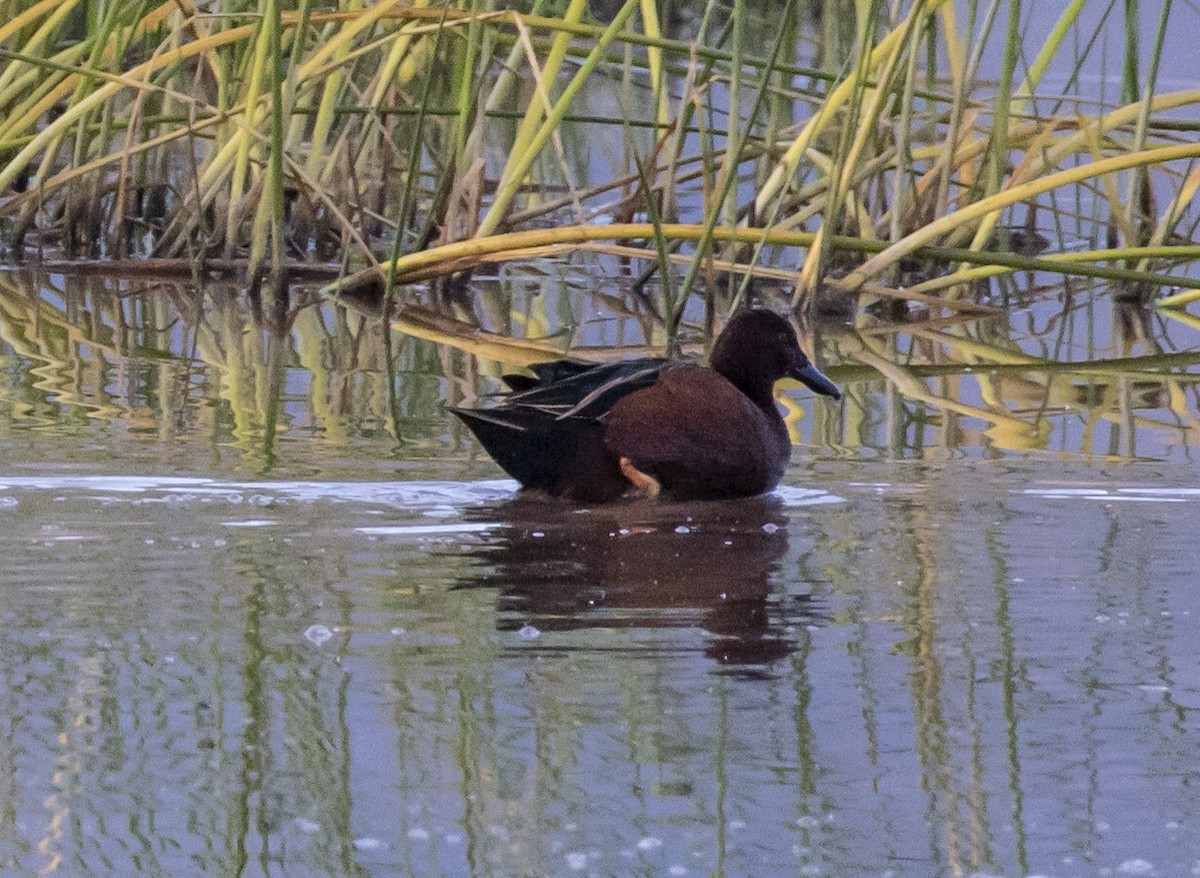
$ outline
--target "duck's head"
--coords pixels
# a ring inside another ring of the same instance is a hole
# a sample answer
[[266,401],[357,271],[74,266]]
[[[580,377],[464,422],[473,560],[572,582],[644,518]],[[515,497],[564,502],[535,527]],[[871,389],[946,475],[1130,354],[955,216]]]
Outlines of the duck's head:
[[769,397],[774,383],[781,378],[790,377],[799,381],[817,393],[839,399],[841,395],[837,387],[811,363],[799,345],[795,331],[783,317],[765,309],[748,309],[740,312],[731,319],[716,341],[711,358],[711,367],[752,398],[758,400],[765,393]]

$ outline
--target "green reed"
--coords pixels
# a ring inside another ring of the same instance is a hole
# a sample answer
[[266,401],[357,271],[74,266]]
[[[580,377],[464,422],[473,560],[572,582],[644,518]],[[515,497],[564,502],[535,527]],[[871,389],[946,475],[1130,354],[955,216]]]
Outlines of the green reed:
[[[247,273],[282,281],[295,263],[327,261],[376,272],[386,289],[472,270],[480,253],[493,262],[559,247],[572,233],[612,221],[614,231],[654,193],[653,232],[637,241],[649,265],[687,264],[681,287],[659,310],[669,335],[701,284],[711,314],[717,277],[721,308],[738,307],[756,276],[793,269],[792,303],[804,308],[824,289],[842,296],[902,298],[913,283],[900,283],[914,254],[966,250],[972,258],[928,266],[923,291],[952,303],[983,265],[1138,281],[1167,308],[1188,303],[1190,294],[1158,296],[1165,286],[1191,287],[1171,267],[1190,256],[1179,233],[1193,223],[1199,152],[1180,117],[1200,104],[1200,87],[1158,92],[1165,35],[1193,12],[1164,2],[1149,40],[1136,27],[1138,4],[1127,4],[1121,106],[1042,92],[1045,72],[1064,60],[1076,74],[1099,43],[1109,9],[1088,30],[1085,0],[1072,0],[1033,52],[1025,4],[825,0],[815,66],[803,63],[801,6],[709,2],[697,11],[690,40],[674,38],[649,0],[626,0],[607,21],[592,20],[585,0],[540,0],[524,12],[477,0],[351,3],[335,11],[273,0],[224,5],[215,16],[152,0],[98,7],[78,0],[15,0],[0,30],[0,214],[9,251],[22,252],[32,236],[57,238],[69,255],[244,259]],[[1058,233],[1038,259],[1009,249],[1009,229],[1049,215],[1055,227],[1095,191],[1104,205],[1081,229],[1086,241],[1115,237],[1127,254],[1086,259],[1062,252]],[[596,180],[599,119],[621,126],[645,168],[613,167]],[[600,112],[618,79],[626,84],[618,118]],[[527,231],[521,251],[489,246],[490,238]],[[678,225],[704,227],[700,239],[660,237]],[[418,274],[396,270],[415,250],[424,254]],[[999,58],[996,82],[980,77],[984,57]]]

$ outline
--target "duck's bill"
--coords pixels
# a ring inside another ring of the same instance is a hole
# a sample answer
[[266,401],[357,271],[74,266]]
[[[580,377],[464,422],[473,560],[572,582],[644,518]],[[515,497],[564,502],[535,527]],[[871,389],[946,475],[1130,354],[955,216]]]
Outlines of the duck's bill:
[[835,399],[840,399],[841,394],[836,385],[818,369],[810,363],[792,372],[792,376],[818,394],[827,395]]

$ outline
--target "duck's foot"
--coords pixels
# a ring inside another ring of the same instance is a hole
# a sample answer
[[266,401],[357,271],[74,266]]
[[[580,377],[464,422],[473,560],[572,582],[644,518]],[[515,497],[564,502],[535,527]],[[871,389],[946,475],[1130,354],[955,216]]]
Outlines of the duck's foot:
[[653,499],[659,497],[661,490],[661,484],[653,477],[637,469],[627,457],[622,457],[619,464],[622,474],[632,484],[632,489],[627,494]]

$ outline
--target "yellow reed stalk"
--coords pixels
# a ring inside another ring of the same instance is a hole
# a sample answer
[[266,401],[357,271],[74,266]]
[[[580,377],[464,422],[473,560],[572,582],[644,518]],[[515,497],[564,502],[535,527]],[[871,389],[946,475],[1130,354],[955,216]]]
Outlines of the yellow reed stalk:
[[1070,33],[1088,0],[1072,0],[1060,15],[1037,55],[1029,66],[1027,74],[1021,85],[1014,91],[1011,104],[1011,113],[1016,115],[1024,112],[1030,98],[1040,82],[1042,76],[1066,37]]
[[[701,241],[707,236],[705,224],[664,224],[657,227],[649,223],[628,223],[624,224],[565,226],[549,229],[536,229],[458,241],[403,255],[325,286],[320,292],[334,296],[342,289],[378,282],[380,274],[394,271],[395,284],[413,283],[485,263],[521,258],[533,253],[547,253],[557,246],[626,238],[651,238],[660,233],[664,240]],[[1085,269],[1089,261],[1081,255],[1096,260],[1119,258],[1123,254],[1188,258],[1188,248],[1167,247],[1095,252],[1091,254],[1063,254],[1054,258],[1027,258],[1004,254],[971,254],[967,251],[930,248],[932,256],[955,260],[974,259],[985,264],[995,259],[1007,266],[1006,271],[1029,270],[1060,271],[1065,274],[1143,280],[1159,284],[1191,284],[1187,278],[1146,274],[1115,269]],[[814,233],[739,227],[718,226],[710,229],[713,241],[804,247],[813,247],[818,237]],[[858,291],[888,295],[859,276],[827,281],[848,294]],[[849,245],[861,250],[884,249],[881,244],[849,238]],[[910,297],[919,302],[933,282],[916,287],[920,295]],[[945,281],[941,286],[952,286],[957,281]]]
[[1200,290],[1189,290],[1184,292],[1179,293],[1162,298],[1156,302],[1156,306],[1161,309],[1166,309],[1169,314],[1171,309],[1180,308],[1194,301],[1200,299]]
[[[1085,149],[1089,138],[1094,136],[1093,131],[1102,136],[1113,130],[1136,122],[1147,106],[1143,100],[1118,108],[1086,125],[1082,125],[1073,133],[1061,139],[1043,155],[1042,168],[1054,167],[1070,156]],[[1156,113],[1200,103],[1200,89],[1188,89],[1156,95],[1149,102],[1149,112]]]
[[[316,114],[312,121],[312,129],[306,171],[311,178],[320,179],[332,173],[335,163],[327,161],[326,146],[332,127],[345,73],[343,62],[349,51],[349,41],[335,37],[324,42],[337,44],[331,58],[335,65],[323,81]],[[350,3],[351,11],[361,10],[361,0]],[[343,24],[343,30],[349,29],[350,24]]]
[[[269,50],[269,28],[267,20],[264,16],[260,21],[244,94],[245,113],[236,118],[237,130],[230,140],[236,147],[233,170],[229,183],[229,190],[225,228],[226,235],[225,246],[226,256],[234,251],[239,226],[238,219],[244,209],[242,201],[249,183],[250,157],[251,148],[255,141],[252,134],[265,119],[263,108],[259,106],[265,79],[269,76],[268,65],[278,62],[271,57]],[[252,238],[251,261],[256,261],[261,252],[254,253],[254,246],[260,239],[256,232]]]
[[[14,81],[8,93],[16,98],[25,97],[10,106],[7,119],[0,119],[0,146],[13,146],[18,139],[18,132],[27,131],[36,126],[44,114],[72,91],[75,86],[74,75],[69,75],[56,83],[51,80],[50,86],[44,91],[47,75],[44,65],[40,67],[32,67]],[[79,58],[86,53],[86,45],[80,44],[53,57],[52,64],[67,67],[74,67]]]
[[[1192,261],[1200,259],[1200,245],[1174,246],[1157,246],[1114,248],[1053,254],[1039,257],[1039,262],[1061,263],[1063,267],[1111,261],[1132,259],[1172,261]],[[944,276],[933,278],[904,289],[906,295],[915,293],[927,296],[939,290],[987,278],[1027,270],[1019,266],[1009,265],[976,265]]]
[[[647,45],[647,56],[650,78],[650,88],[656,99],[656,120],[658,124],[657,137],[665,135],[669,122],[669,99],[668,84],[663,72],[663,52],[660,46],[652,43]],[[658,17],[656,0],[640,0],[640,11],[644,34],[652,41],[661,40],[662,34]]]
[[77,121],[131,84],[140,83],[152,73],[209,51],[216,47],[241,40],[255,31],[253,27],[247,26],[215,34],[206,41],[195,41],[154,57],[136,66],[121,77],[105,77],[106,81],[91,93],[68,105],[62,116],[49,123],[30,140],[7,165],[0,169],[0,189],[7,187],[24,168],[50,144],[56,141]]
[[[381,0],[381,2],[362,10],[356,10],[327,15],[315,14],[311,16],[311,21],[336,20],[344,22],[344,27],[340,28],[332,38],[317,47],[315,51],[298,66],[297,78],[302,80],[308,78],[346,49],[360,33],[374,26],[401,5],[402,0]],[[284,26],[294,26],[297,22],[295,16],[284,16]]]
[[[415,34],[410,30],[411,26],[405,25],[396,35],[386,57],[380,67],[380,71],[374,89],[367,102],[373,110],[378,110],[387,96],[390,88],[397,79],[402,83],[407,82],[416,71],[417,65],[413,65],[412,69],[402,76],[398,76],[401,63],[410,55],[409,50],[415,38]],[[426,8],[430,0],[415,0],[412,8]]]
[[[625,22],[632,13],[636,0],[627,1],[593,46],[580,68],[564,88],[551,113],[539,124],[541,113],[538,102],[530,102],[529,109],[513,146],[494,198],[477,231],[478,236],[487,236],[498,227],[521,182],[546,142],[557,129],[572,100],[604,56],[609,46],[621,31]],[[553,80],[549,59],[543,71],[548,81]],[[535,130],[526,136],[526,120]],[[556,37],[555,49],[561,36]]]
[[[853,141],[845,156],[841,156],[841,166],[835,169],[836,179],[829,204],[840,206],[844,204],[858,165],[859,158],[877,127],[884,100],[889,96],[892,79],[906,50],[911,50],[911,35],[919,20],[924,17],[921,3],[915,3],[897,32],[901,35],[879,59],[880,63],[874,87],[869,89],[869,94],[858,116],[858,124]],[[797,295],[803,290],[815,289],[823,247],[818,245],[809,249],[800,271]],[[827,217],[818,232],[823,236],[829,222],[837,223],[837,217]],[[872,225],[869,221],[859,227],[864,230],[870,229]],[[864,43],[868,35],[863,31]]]
[[[792,175],[801,158],[815,137],[842,106],[847,103],[856,88],[861,88],[856,74],[844,80],[827,96],[814,116],[810,118],[788,148],[762,187],[755,200],[754,215],[765,215],[769,202],[781,192]],[[872,51],[867,64],[859,69],[874,70],[896,50],[896,45],[901,42],[908,31],[904,25],[884,36]],[[924,3],[917,3],[912,15],[919,9],[926,13],[932,12],[951,0],[929,0]]]
[[1161,244],[1179,219],[1190,206],[1200,187],[1200,166],[1193,168],[1171,202],[1163,212],[1157,224],[1149,241],[1151,245]]
[[[47,5],[52,12],[21,48],[21,54],[36,56],[41,47],[54,35],[61,21],[74,10],[77,3],[68,2],[60,4],[38,4],[38,10]],[[19,73],[23,72],[24,66],[20,63],[8,63],[0,74],[0,95],[9,91],[12,82]],[[0,29],[0,43],[19,31],[11,29],[11,24]],[[15,18],[22,19],[24,14]]]
[[[509,157],[497,183],[497,196],[480,225],[478,233],[484,235],[496,228],[520,180],[533,160],[533,155],[536,151],[533,144],[545,114],[541,101],[530,101],[525,114],[520,123],[510,149]],[[543,74],[548,81],[556,81],[572,38],[568,32],[562,31],[555,35],[543,66]],[[566,23],[575,24],[579,22],[586,7],[586,0],[572,0],[563,18]],[[501,193],[512,193],[503,198]]]
[[566,344],[534,339],[516,339],[483,330],[470,324],[447,318],[410,306],[403,309],[391,326],[409,336],[453,347],[481,358],[499,361],[507,364],[524,367],[563,357],[568,348]]
[[1183,159],[1200,158],[1200,142],[1150,149],[1113,157],[1051,174],[1029,183],[1018,185],[985,199],[968,205],[932,222],[872,257],[845,278],[851,289],[884,271],[905,256],[920,248],[931,244],[950,231],[1012,204],[1028,200],[1059,187],[1073,184],[1111,172]]
[[78,2],[63,2],[63,0],[42,0],[26,10],[16,15],[0,26],[0,43],[6,41],[23,30],[33,25],[36,20],[50,12],[53,19],[56,10],[65,9],[68,13]]
[[950,77],[956,92],[961,88],[963,78],[966,74],[967,60],[965,45],[962,35],[959,33],[955,8],[953,4],[945,4],[938,10],[942,21],[942,32],[944,36],[946,54],[950,72]]

